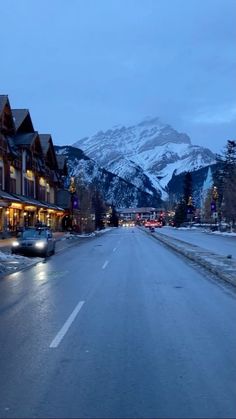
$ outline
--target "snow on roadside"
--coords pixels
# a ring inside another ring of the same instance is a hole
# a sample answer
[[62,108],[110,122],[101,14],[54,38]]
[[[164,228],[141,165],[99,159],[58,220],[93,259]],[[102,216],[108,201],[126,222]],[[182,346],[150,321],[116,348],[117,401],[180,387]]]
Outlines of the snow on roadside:
[[225,236],[232,237],[232,236],[236,237],[236,233],[232,232],[223,232],[217,231],[213,231],[209,233],[216,235]]
[[[171,227],[175,230],[179,230],[178,231],[182,230],[185,231],[189,231],[196,230],[208,233],[208,234],[212,234],[222,236],[226,236],[231,237],[236,236],[236,232],[231,232],[215,231],[211,231],[210,229],[202,228],[202,229],[198,227],[193,226],[191,227]],[[169,227],[168,225],[167,227]]]
[[17,271],[27,267],[30,266],[36,262],[41,259],[36,257],[34,258],[29,258],[24,256],[18,255],[13,255],[9,253],[0,251],[0,275],[3,275],[10,274]]
[[23,261],[25,260],[27,260],[30,259],[24,256],[18,255],[13,255],[9,253],[7,253],[0,251],[0,262],[2,261],[6,261],[18,259]]

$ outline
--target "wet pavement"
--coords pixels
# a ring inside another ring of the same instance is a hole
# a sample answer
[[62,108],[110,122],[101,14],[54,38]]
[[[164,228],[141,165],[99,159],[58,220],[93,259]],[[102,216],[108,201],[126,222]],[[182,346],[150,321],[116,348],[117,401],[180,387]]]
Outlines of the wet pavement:
[[[0,278],[6,275],[22,270],[26,269],[44,260],[44,258],[40,257],[27,257],[20,255],[11,255],[11,250],[12,242],[17,239],[14,236],[13,238],[0,239]],[[89,235],[74,235],[67,232],[54,232],[53,235],[56,241],[56,253],[58,253],[66,248],[85,240],[86,238],[90,238],[94,236],[94,233]]]

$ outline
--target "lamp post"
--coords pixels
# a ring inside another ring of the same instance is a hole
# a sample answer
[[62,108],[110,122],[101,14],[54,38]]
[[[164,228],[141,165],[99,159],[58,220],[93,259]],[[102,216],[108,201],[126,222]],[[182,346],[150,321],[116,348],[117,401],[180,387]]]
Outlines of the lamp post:
[[190,219],[190,227],[192,227],[193,215],[193,208],[194,210],[192,196],[189,196],[187,206],[187,219]]
[[74,197],[76,190],[75,179],[76,178],[72,176],[70,179],[70,182],[69,191],[71,195],[71,227],[73,227],[73,217],[74,201]]
[[218,190],[216,186],[213,186],[212,193],[211,210],[212,216],[215,222],[215,228],[216,230],[218,219],[217,205],[218,195]]

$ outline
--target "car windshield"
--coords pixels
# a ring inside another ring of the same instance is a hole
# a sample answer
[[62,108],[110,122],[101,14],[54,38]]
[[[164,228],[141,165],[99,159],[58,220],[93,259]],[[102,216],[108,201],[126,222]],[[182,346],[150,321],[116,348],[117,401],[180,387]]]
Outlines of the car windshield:
[[30,230],[27,230],[22,233],[22,237],[23,239],[36,238],[46,238],[47,236],[46,230],[38,229],[34,229]]

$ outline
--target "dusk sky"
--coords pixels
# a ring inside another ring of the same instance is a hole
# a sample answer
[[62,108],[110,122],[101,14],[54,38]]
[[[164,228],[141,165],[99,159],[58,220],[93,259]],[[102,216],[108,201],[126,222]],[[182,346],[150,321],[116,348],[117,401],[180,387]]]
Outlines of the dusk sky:
[[0,79],[1,83],[0,94],[8,94],[12,108],[29,108],[35,129],[42,133],[51,133],[55,145],[72,144],[79,139],[110,128],[115,125],[134,125],[149,116],[154,117],[159,116],[162,121],[189,135],[194,145],[204,145],[217,152],[221,152],[229,139],[236,139],[236,0],[39,0],[9,0],[0,4],[1,23],[0,27],[1,45]]

